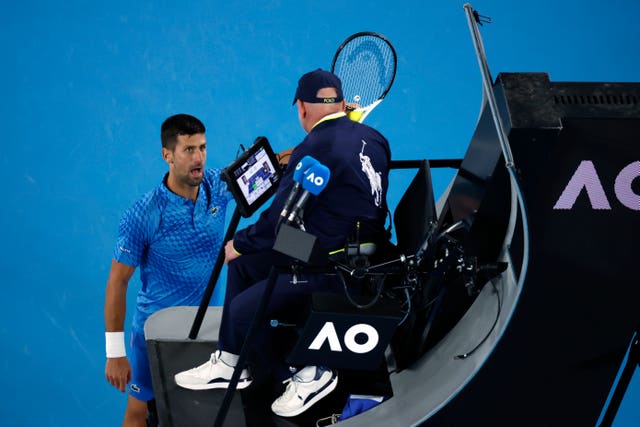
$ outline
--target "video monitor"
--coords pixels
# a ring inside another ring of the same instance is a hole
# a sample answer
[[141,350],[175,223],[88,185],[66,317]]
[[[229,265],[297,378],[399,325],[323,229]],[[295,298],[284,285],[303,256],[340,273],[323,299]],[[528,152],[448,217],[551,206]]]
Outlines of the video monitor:
[[274,153],[267,138],[261,136],[256,139],[253,144],[222,172],[221,177],[227,184],[236,201],[241,216],[248,217],[258,210],[276,191],[281,179],[282,171]]

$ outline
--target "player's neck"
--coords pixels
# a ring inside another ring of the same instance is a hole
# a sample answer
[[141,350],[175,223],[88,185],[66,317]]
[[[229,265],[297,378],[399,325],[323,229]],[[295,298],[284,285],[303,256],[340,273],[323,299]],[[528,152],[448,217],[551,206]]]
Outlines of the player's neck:
[[178,181],[170,173],[165,183],[167,188],[172,192],[184,198],[192,200],[195,204],[198,194],[199,186],[192,186]]

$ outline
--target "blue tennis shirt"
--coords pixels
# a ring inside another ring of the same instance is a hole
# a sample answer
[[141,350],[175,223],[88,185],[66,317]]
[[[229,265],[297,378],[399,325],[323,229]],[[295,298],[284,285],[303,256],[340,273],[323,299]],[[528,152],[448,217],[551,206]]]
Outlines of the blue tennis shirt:
[[220,169],[206,169],[195,203],[172,192],[165,186],[167,175],[158,187],[146,194],[125,212],[120,222],[117,242],[114,251],[114,260],[135,267],[139,267],[142,286],[137,297],[136,311],[133,320],[133,329],[142,334],[145,320],[153,313],[164,308],[181,305],[199,305],[216,259],[223,243],[226,207],[232,196],[227,190],[226,184],[220,180]]

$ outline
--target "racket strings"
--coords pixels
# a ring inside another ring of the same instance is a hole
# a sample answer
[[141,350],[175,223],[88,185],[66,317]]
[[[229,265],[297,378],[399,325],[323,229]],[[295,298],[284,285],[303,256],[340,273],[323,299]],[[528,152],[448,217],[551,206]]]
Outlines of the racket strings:
[[368,106],[383,96],[388,89],[394,78],[396,62],[396,58],[392,48],[383,39],[372,36],[354,38],[342,48],[334,64],[334,73],[341,77],[343,84],[343,91],[346,102],[350,103],[354,102],[362,106]]

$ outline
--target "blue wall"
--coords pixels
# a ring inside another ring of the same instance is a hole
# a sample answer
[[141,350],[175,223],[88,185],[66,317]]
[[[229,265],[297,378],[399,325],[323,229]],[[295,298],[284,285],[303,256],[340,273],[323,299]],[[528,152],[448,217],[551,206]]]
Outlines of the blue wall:
[[[394,158],[462,158],[475,125],[481,101],[480,75],[461,2],[392,2],[384,1],[323,3],[280,0],[251,6],[250,2],[192,1],[180,6],[174,1],[136,2],[119,0],[103,2],[25,0],[3,4],[0,20],[0,100],[0,122],[4,137],[0,158],[0,171],[5,187],[0,222],[4,235],[0,271],[5,299],[0,315],[0,382],[7,398],[0,403],[0,424],[8,426],[112,426],[120,424],[126,398],[104,380],[103,300],[105,284],[120,213],[136,199],[158,183],[166,168],[161,159],[158,129],[164,117],[186,111],[201,118],[208,127],[209,165],[225,166],[234,156],[240,143],[248,145],[258,135],[267,135],[277,150],[292,146],[304,136],[290,103],[298,76],[317,67],[328,68],[337,45],[351,33],[365,30],[379,31],[391,39],[399,54],[398,76],[390,95],[366,121],[381,130],[392,143]],[[545,71],[553,81],[639,81],[640,4],[637,0],[516,2],[509,0],[478,0],[471,5],[495,22],[481,28],[492,72]],[[638,373],[631,389],[634,397],[626,399],[616,426],[640,426],[640,412],[630,403],[640,395]],[[442,191],[452,174],[439,172],[435,178],[437,192]],[[138,278],[130,285],[129,306],[133,307]],[[392,206],[399,199],[400,189],[389,194]],[[394,179],[399,185],[407,179],[400,174]]]

